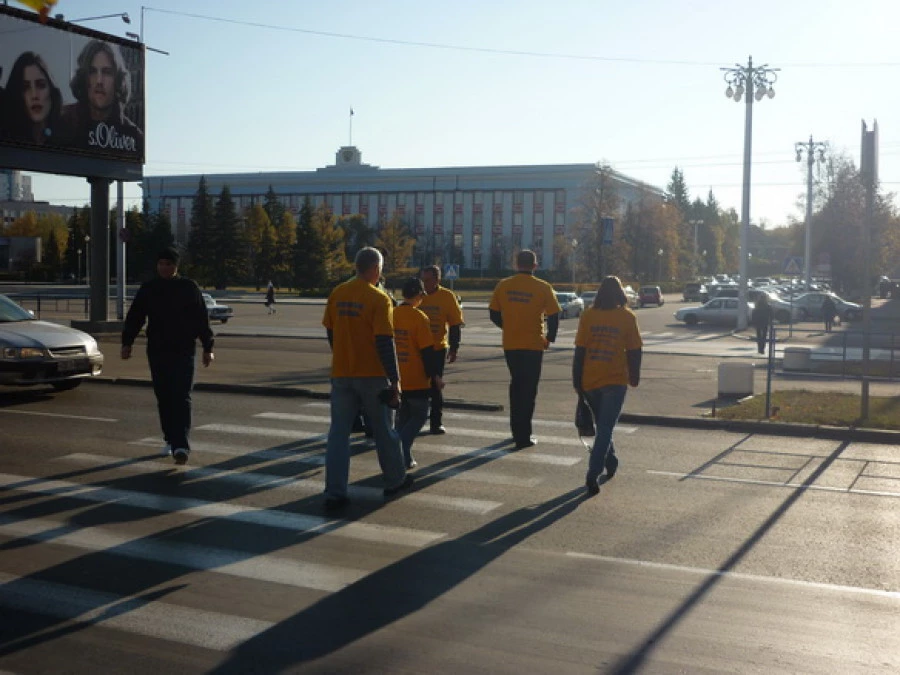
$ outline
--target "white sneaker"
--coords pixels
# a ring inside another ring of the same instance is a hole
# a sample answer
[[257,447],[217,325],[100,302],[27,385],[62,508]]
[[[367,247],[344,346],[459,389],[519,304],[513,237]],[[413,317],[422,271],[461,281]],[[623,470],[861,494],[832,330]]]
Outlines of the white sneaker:
[[167,443],[162,449],[161,451],[161,455],[165,457],[168,457],[172,455],[172,453],[173,449],[171,445]]

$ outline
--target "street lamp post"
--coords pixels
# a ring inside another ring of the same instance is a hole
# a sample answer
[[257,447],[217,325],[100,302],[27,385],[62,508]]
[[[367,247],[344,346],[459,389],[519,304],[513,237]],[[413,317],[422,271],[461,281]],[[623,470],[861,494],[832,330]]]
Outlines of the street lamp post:
[[705,221],[701,219],[692,219],[687,222],[693,226],[693,254],[696,268],[695,273],[696,275],[699,269],[698,254],[698,230],[699,226],[704,224]]
[[768,68],[766,64],[754,67],[750,57],[746,67],[738,64],[734,67],[721,69],[724,73],[724,79],[728,85],[725,94],[738,103],[744,95],[746,104],[745,121],[741,232],[740,241],[740,270],[738,330],[744,330],[747,326],[747,270],[750,218],[750,189],[752,134],[752,105],[755,100],[760,102],[765,95],[772,99],[775,93],[772,86],[777,79],[777,68]]
[[662,278],[662,274],[661,270],[662,264],[662,258],[665,250],[661,248],[657,250],[658,256],[658,273],[657,278],[661,283]]
[[86,284],[90,287],[90,239],[91,241],[90,235],[85,235],[84,241],[85,243],[85,274]]
[[[121,13],[114,13],[68,20],[68,23],[76,23],[109,18],[120,18],[124,23],[128,24],[132,23],[127,12],[123,12]],[[66,20],[62,14],[57,14],[54,18],[61,20]]]
[[575,264],[576,248],[578,243],[576,238],[571,239],[572,253],[571,261],[572,275],[572,280],[573,292],[575,292],[575,285],[576,279]]
[[804,277],[806,290],[810,290],[811,276],[811,237],[813,194],[813,168],[815,163],[824,161],[824,154],[828,146],[825,142],[814,142],[811,134],[808,143],[799,142],[795,143],[796,160],[801,162],[804,151],[806,152],[808,169],[807,178],[806,222],[805,231],[804,264]]
[[77,248],[76,251],[76,264],[77,268],[76,281],[76,285],[81,285],[81,264],[82,248]]

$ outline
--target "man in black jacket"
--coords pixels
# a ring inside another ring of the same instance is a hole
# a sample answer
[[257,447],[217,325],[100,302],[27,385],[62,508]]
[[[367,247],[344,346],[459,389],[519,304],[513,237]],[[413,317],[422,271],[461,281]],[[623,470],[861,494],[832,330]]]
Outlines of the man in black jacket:
[[179,253],[170,247],[157,255],[157,278],[143,284],[135,296],[126,317],[122,335],[121,358],[131,358],[133,341],[147,320],[147,355],[165,443],[164,453],[173,457],[177,465],[186,464],[190,452],[188,437],[191,426],[191,392],[194,378],[196,339],[200,340],[203,347],[202,363],[206,367],[214,360],[213,347],[214,341],[205,304],[200,289],[194,281],[178,276],[177,271]]

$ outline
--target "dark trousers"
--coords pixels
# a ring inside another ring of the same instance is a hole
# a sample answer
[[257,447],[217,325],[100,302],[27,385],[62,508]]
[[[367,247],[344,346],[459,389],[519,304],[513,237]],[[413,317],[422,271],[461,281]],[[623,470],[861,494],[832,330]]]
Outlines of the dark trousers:
[[[430,426],[432,429],[442,426],[443,394],[441,389],[432,383],[429,394],[431,402],[430,421]],[[443,377],[447,353],[447,348],[433,351],[433,372],[439,376]]]
[[195,355],[191,353],[148,352],[148,359],[154,391],[156,396],[161,427],[165,441],[174,449],[183,448],[190,451],[188,439],[192,420],[192,404],[191,393],[195,372]]
[[759,354],[764,354],[768,337],[768,324],[763,326],[756,326],[756,340]]
[[532,434],[532,422],[542,365],[543,351],[531,350],[505,350],[505,356],[511,379],[509,389],[510,413],[510,426],[513,438],[516,443],[522,443],[527,442]]

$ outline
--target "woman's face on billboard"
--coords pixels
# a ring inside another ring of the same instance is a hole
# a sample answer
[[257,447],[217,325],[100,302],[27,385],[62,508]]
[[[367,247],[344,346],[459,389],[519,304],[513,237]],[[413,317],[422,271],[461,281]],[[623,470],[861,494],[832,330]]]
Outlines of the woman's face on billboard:
[[28,117],[33,123],[38,124],[45,121],[50,114],[51,106],[50,84],[42,69],[36,65],[25,66],[23,73],[24,83],[23,81],[24,103]]

